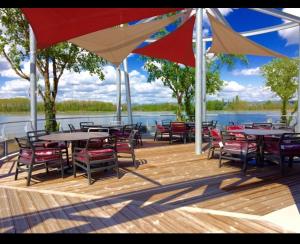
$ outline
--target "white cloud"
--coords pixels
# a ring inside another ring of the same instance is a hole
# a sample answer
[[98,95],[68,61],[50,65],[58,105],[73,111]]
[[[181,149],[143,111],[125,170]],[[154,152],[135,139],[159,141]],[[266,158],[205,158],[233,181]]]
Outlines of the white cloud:
[[[218,9],[221,13],[223,16],[227,16],[228,15],[232,12],[233,12],[233,9],[231,8],[218,8]],[[203,18],[203,20],[207,23],[209,23],[208,17],[206,13],[206,11],[204,11]],[[209,10],[211,9],[207,9],[210,14],[214,16],[214,14]]]
[[[299,43],[299,27],[293,27],[295,28],[291,28],[278,31],[279,36],[286,40],[286,46]],[[300,17],[300,8],[284,8],[282,11],[286,13],[287,13]],[[287,19],[283,19],[281,20],[285,23],[291,22],[287,20],[285,20]]]
[[260,67],[255,67],[257,68],[250,68],[248,69],[236,70],[231,73],[236,76],[240,75],[247,76],[251,76],[260,75]]
[[212,100],[217,99],[219,100],[224,99],[225,101],[232,100],[235,96],[239,96],[242,100],[253,102],[254,101],[258,102],[270,100],[276,100],[280,99],[269,89],[271,88],[266,87],[263,85],[256,86],[251,84],[247,85],[242,85],[239,83],[235,81],[226,81],[225,84],[224,88],[218,93],[214,95],[208,95],[208,100]]

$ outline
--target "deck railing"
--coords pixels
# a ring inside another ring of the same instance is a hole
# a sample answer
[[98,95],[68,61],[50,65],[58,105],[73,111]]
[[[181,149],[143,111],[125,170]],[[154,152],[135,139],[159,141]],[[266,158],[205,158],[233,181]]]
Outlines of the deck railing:
[[[32,130],[32,125],[30,120],[22,120],[20,121],[14,121],[4,122],[0,123],[0,161],[11,155],[15,154],[18,150],[17,146],[14,139],[16,137],[21,137],[26,136],[26,132]],[[69,131],[68,124],[73,124],[77,128],[79,128],[79,123],[84,121],[85,122],[93,122],[96,124],[103,124],[107,125],[116,124],[116,116],[112,115],[103,115],[99,116],[89,116],[59,117],[55,119],[59,125],[59,131]],[[163,115],[133,115],[133,123],[142,122],[143,127],[145,125],[145,132],[149,134],[154,133],[155,127],[155,120],[159,121],[164,119],[169,118],[175,119],[175,115],[161,114]],[[45,125],[45,119],[38,119],[37,124],[37,129],[44,129]],[[121,116],[121,124],[128,124],[128,116]]]

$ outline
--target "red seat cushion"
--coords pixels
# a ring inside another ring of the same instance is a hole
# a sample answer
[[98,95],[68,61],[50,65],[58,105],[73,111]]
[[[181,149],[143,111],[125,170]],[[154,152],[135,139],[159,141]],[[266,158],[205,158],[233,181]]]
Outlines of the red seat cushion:
[[126,143],[117,143],[116,148],[118,153],[131,153],[131,149],[130,144]]
[[241,154],[239,153],[245,154],[247,151],[247,145],[248,147],[248,152],[255,152],[257,149],[257,144],[255,143],[248,143],[244,141],[227,141],[229,142],[225,142],[225,144],[223,150],[230,153],[235,154]]
[[75,158],[76,159],[83,162],[86,162],[86,158],[87,154],[90,158],[90,161],[99,160],[107,159],[111,159],[113,158],[113,154],[114,150],[112,149],[99,149],[95,150],[87,150],[89,151],[84,150],[80,151]]
[[157,125],[156,128],[158,132],[163,133],[168,133],[169,132],[168,128],[165,127],[161,125]]
[[[49,161],[57,161],[61,159],[61,157],[59,153],[59,151],[46,149],[42,149],[44,150],[37,150],[35,153],[35,163],[41,163]],[[32,159],[32,150],[28,149],[29,150],[22,150],[20,156],[20,162],[25,163],[31,163]]]

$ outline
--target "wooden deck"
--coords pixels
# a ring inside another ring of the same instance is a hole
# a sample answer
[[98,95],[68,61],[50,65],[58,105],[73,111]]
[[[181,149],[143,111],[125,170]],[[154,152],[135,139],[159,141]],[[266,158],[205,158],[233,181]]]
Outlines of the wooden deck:
[[130,161],[122,159],[121,166],[121,178],[117,179],[112,172],[94,174],[95,182],[89,186],[86,177],[82,175],[75,178],[70,173],[63,179],[59,178],[59,173],[54,170],[47,175],[44,170],[34,172],[31,187],[26,187],[25,173],[21,173],[18,180],[14,182],[14,174],[15,170],[13,160],[0,164],[0,232],[24,233],[31,232],[102,232],[112,233],[117,232],[128,233],[145,232],[149,233],[158,232],[174,233],[179,232],[197,233],[208,232],[244,232],[248,233],[265,232],[287,232],[289,231],[264,220],[262,216],[296,203],[300,201],[300,165],[296,163],[292,169],[287,170],[287,176],[281,177],[277,165],[268,165],[263,168],[251,167],[245,177],[241,172],[239,163],[225,163],[222,168],[218,168],[217,160],[207,160],[206,155],[198,156],[194,154],[194,144],[178,144],[170,145],[166,142],[158,142],[146,141],[145,146],[136,150],[137,159],[140,164],[136,170]]

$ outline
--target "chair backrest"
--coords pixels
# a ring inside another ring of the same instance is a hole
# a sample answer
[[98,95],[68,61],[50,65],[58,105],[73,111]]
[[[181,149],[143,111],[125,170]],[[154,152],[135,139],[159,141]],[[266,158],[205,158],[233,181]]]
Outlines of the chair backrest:
[[185,123],[183,122],[171,122],[171,131],[174,132],[186,132],[187,128]]
[[[224,145],[226,145],[227,142],[238,141],[247,141],[247,137],[245,133],[242,133],[244,132],[238,134],[238,135],[234,133],[231,133],[227,131],[222,130],[221,133],[221,138]],[[242,139],[244,140],[241,140]]]
[[131,146],[134,147],[136,143],[136,136],[139,131],[134,129],[135,130],[132,130],[128,138],[128,141]]
[[109,133],[109,128],[99,127],[90,127],[89,129],[88,127],[88,132],[104,132]]
[[219,130],[215,128],[209,128],[209,136],[214,140],[221,140],[221,134]]
[[113,136],[109,136],[105,137],[97,137],[88,139],[86,145],[86,150],[105,149],[110,148],[115,150],[116,148],[116,138]]
[[126,124],[128,125],[124,125],[123,128],[123,134],[124,132],[131,133],[132,131],[132,130],[136,129],[136,124]]
[[19,138],[15,137],[15,141],[16,141],[20,149],[32,149],[32,145],[27,137],[21,137]]
[[169,127],[171,125],[172,121],[171,119],[165,119],[164,121],[163,119],[161,123],[162,125],[163,126],[165,127],[165,126]]
[[94,124],[94,122],[80,122],[80,128],[83,128],[85,126],[93,126]]
[[68,124],[68,126],[70,130],[70,132],[75,132],[76,130],[75,126],[72,124]]
[[252,126],[253,129],[272,129],[272,123],[253,123]]
[[35,131],[28,131],[27,133],[27,137],[31,143],[40,141],[39,138],[41,136],[48,135],[49,133],[45,130],[37,130]]

